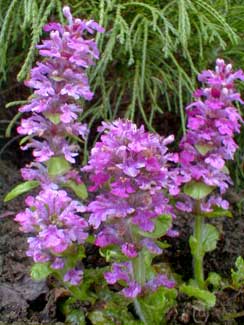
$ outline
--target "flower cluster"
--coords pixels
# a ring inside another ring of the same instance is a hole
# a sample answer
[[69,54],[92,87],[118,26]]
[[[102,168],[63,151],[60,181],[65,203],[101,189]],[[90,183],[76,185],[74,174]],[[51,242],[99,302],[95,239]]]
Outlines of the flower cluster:
[[132,299],[143,293],[148,292],[152,292],[156,291],[160,287],[164,287],[170,289],[175,287],[175,281],[168,279],[167,275],[162,274],[158,274],[145,283],[143,285],[135,280],[135,271],[133,267],[133,263],[130,261],[127,262],[115,263],[112,264],[112,268],[110,272],[105,272],[105,278],[108,284],[114,284],[117,282],[122,281],[128,285],[120,291],[126,297]]
[[[198,77],[199,81],[205,83],[206,87],[197,90],[194,95],[197,100],[187,107],[187,131],[180,144],[180,150],[179,159],[181,166],[181,174],[183,182],[191,182],[189,181],[201,182],[213,188],[218,188],[221,195],[225,192],[231,182],[225,162],[232,159],[237,148],[237,145],[233,138],[235,133],[240,131],[241,116],[233,105],[233,101],[238,101],[243,103],[240,97],[240,94],[235,91],[234,82],[237,79],[244,80],[244,75],[242,71],[233,72],[231,64],[226,65],[223,60],[217,58],[215,71],[203,71]],[[213,207],[217,206],[228,210],[228,202],[224,200],[219,195],[212,195],[210,198],[201,204],[201,210],[207,212],[212,211]],[[193,201],[188,197],[181,195],[182,201],[177,203],[177,207],[181,210],[190,212],[192,209]]]
[[[73,265],[69,265],[69,261],[66,259],[65,254],[68,250],[72,250],[74,255],[77,249],[77,245],[84,243],[88,235],[86,230],[88,225],[86,220],[79,215],[87,210],[82,204],[70,198],[66,192],[62,190],[57,190],[47,189],[40,192],[37,197],[29,196],[26,199],[26,204],[28,207],[25,211],[17,214],[15,220],[20,224],[22,232],[32,233],[32,237],[28,237],[29,248],[27,252],[27,256],[31,256],[35,262],[43,263],[48,261],[52,269],[64,269],[64,281],[71,272],[82,275],[82,271],[77,269],[73,269]],[[73,284],[79,284],[81,277],[76,277],[70,281]]]
[[[155,255],[159,254],[163,251],[157,244],[155,239],[149,238],[155,229],[155,221],[159,215],[167,215],[174,216],[169,200],[163,193],[163,188],[173,193],[178,193],[178,177],[176,169],[170,169],[169,165],[178,160],[178,155],[169,153],[167,147],[174,139],[173,135],[163,139],[159,135],[146,132],[143,127],[138,128],[130,121],[118,120],[112,123],[103,123],[99,130],[105,132],[92,150],[88,165],[82,170],[89,172],[92,183],[90,191],[102,190],[102,194],[96,196],[95,200],[89,204],[88,209],[91,213],[89,222],[98,231],[95,242],[98,247],[105,247],[111,245],[119,246],[121,252],[128,261],[124,264],[114,264],[111,272],[106,275],[107,283],[114,283],[121,279],[127,283],[128,287],[122,292],[129,297],[135,296],[141,292],[141,285],[136,283],[133,277],[133,260],[144,249]],[[169,229],[168,235],[177,235],[176,231]]]
[[45,57],[44,62],[38,62],[36,67],[31,70],[31,79],[25,82],[28,87],[35,89],[34,94],[29,104],[20,108],[20,112],[32,112],[32,116],[26,119],[22,119],[18,132],[31,138],[28,144],[22,147],[24,149],[33,148],[33,154],[36,161],[41,162],[47,161],[53,156],[64,155],[66,160],[73,164],[75,161],[74,157],[78,155],[78,146],[67,140],[67,138],[76,138],[80,136],[85,139],[88,133],[87,126],[77,121],[78,115],[82,112],[82,108],[74,102],[80,98],[87,100],[92,100],[93,94],[90,89],[87,74],[87,68],[94,64],[94,60],[98,59],[99,53],[95,41],[86,37],[87,34],[92,34],[96,31],[104,31],[95,21],[85,21],[73,18],[68,7],[64,7],[64,14],[68,20],[69,25],[63,26],[58,23],[51,23],[43,27],[45,32],[50,32],[50,39],[44,40],[42,44],[37,46],[40,55]]
[[69,24],[64,26],[58,23],[51,23],[43,27],[45,32],[50,32],[50,38],[37,46],[40,55],[44,57],[43,61],[38,63],[31,71],[29,80],[25,82],[27,86],[34,89],[34,95],[30,98],[30,103],[20,108],[20,112],[29,112],[32,116],[21,120],[21,124],[18,128],[19,134],[26,135],[27,143],[21,149],[33,148],[34,161],[21,170],[23,179],[28,181],[37,180],[43,190],[35,197],[30,196],[26,198],[27,209],[16,216],[15,220],[20,223],[22,232],[32,233],[28,240],[29,246],[27,255],[32,257],[35,262],[43,263],[47,262],[51,269],[58,270],[63,275],[64,280],[74,285],[80,283],[82,276],[82,271],[73,259],[68,258],[69,253],[75,256],[87,237],[88,222],[80,215],[86,211],[85,207],[70,197],[64,190],[59,190],[60,186],[70,184],[78,187],[82,182],[78,172],[70,168],[70,164],[75,162],[75,158],[78,154],[79,147],[76,143],[79,137],[85,139],[88,133],[87,125],[78,122],[78,115],[82,112],[82,108],[76,103],[77,99],[91,100],[93,95],[90,89],[87,74],[87,70],[100,55],[95,42],[89,35],[97,31],[104,31],[95,21],[86,21],[73,18],[68,7],[64,7],[63,12]]

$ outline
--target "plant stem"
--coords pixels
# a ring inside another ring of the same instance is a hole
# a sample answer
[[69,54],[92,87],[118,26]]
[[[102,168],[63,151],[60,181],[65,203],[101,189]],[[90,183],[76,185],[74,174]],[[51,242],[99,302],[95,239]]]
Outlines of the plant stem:
[[193,255],[193,259],[194,277],[196,281],[199,288],[203,289],[204,287],[204,279],[203,260],[204,256],[202,252],[202,246],[201,248],[202,242],[202,235],[204,223],[204,217],[199,214],[195,216],[194,233],[194,237],[196,238],[197,244],[196,254]]
[[[138,257],[134,260],[133,265],[133,269],[134,277],[135,281],[139,283],[142,287],[145,284],[146,280],[146,276],[145,263],[146,265],[145,257],[143,251],[141,251],[138,255]],[[137,314],[140,319],[144,324],[149,325],[149,324],[145,315],[146,313],[143,309],[140,303],[139,299],[135,298],[134,301],[134,306]]]
[[142,322],[147,325],[147,324],[149,325],[149,324],[146,319],[144,315],[144,311],[143,311],[140,303],[138,299],[136,297],[133,302],[134,302],[134,306],[136,311],[136,313]]
[[141,251],[138,255],[138,259],[137,268],[135,276],[138,282],[143,286],[145,284],[146,280],[146,275],[145,264],[146,266],[145,256],[143,251]]

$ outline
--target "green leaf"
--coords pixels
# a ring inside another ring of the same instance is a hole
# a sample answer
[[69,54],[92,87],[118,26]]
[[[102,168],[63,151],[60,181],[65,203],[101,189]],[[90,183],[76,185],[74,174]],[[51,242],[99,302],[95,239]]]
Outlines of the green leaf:
[[183,189],[184,193],[193,198],[193,199],[200,200],[204,198],[214,190],[214,187],[209,186],[204,183],[200,182],[192,181],[184,185]]
[[93,305],[97,299],[96,294],[93,293],[90,287],[93,281],[85,281],[87,282],[82,281],[82,285],[78,286],[73,286],[66,283],[66,286],[68,286],[71,293],[72,293],[72,297],[76,300],[80,302],[82,301],[91,303]]
[[120,308],[116,305],[117,310],[115,312],[115,307],[113,310],[107,309],[109,310],[96,310],[90,313],[89,314],[89,318],[90,322],[94,325],[113,325],[117,324],[124,325],[143,325],[143,323],[137,320],[133,319],[132,315],[129,316],[129,312],[125,311],[120,311]]
[[81,310],[71,310],[66,318],[65,323],[65,324],[76,325],[86,325],[85,316],[83,311]]
[[204,217],[212,218],[219,217],[227,217],[232,218],[233,216],[231,212],[231,211],[223,209],[219,207],[215,207],[213,211],[211,212],[205,212],[203,213]]
[[67,266],[68,264],[70,268],[74,268],[78,262],[79,262],[86,256],[85,253],[85,249],[83,245],[80,245],[76,244],[78,245],[73,245],[71,246],[63,252],[63,258],[64,256],[67,262]]
[[71,180],[63,184],[63,186],[67,187],[73,190],[77,197],[82,198],[80,199],[85,200],[88,196],[87,188],[85,184],[84,183],[80,184],[75,183],[75,182]]
[[120,248],[117,248],[119,247],[115,245],[111,245],[103,248],[100,248],[99,251],[100,255],[105,258],[106,261],[108,262],[112,260],[122,260],[124,259],[124,255],[121,252]]
[[58,82],[61,81],[65,81],[66,79],[62,77],[53,75],[50,75],[49,78],[53,80]]
[[236,261],[235,264],[236,268],[240,271],[244,271],[244,261],[242,257],[240,256],[239,256]]
[[159,325],[167,324],[166,318],[165,316],[169,309],[175,304],[176,300],[177,293],[175,289],[169,289],[161,287],[155,292],[142,298],[138,298],[137,300],[140,306],[140,307],[143,311],[144,317],[146,321],[146,324],[161,324]]
[[93,325],[114,325],[114,323],[112,319],[110,321],[106,316],[106,314],[102,311],[96,310],[90,313],[89,314],[89,319]]
[[229,175],[230,173],[230,172],[227,166],[225,164],[224,166],[221,170],[223,173],[224,171],[224,173]]
[[49,114],[51,113],[47,114],[47,112],[45,115],[52,123],[56,125],[60,123],[60,114]]
[[201,155],[206,155],[209,151],[213,149],[213,147],[209,145],[200,145],[199,144],[195,145],[195,146],[199,153],[203,154]]
[[239,256],[236,261],[235,264],[236,271],[233,269],[231,269],[231,276],[234,287],[239,288],[243,286],[244,284],[244,261],[242,257],[240,256]]
[[135,275],[135,280],[139,283],[144,283],[144,282],[149,280],[154,277],[155,273],[154,269],[152,266],[152,262],[154,255],[145,248],[144,248],[139,252],[137,257],[133,259],[133,268]]
[[107,292],[105,288],[102,296],[103,304],[99,304],[101,309],[97,309],[89,313],[88,317],[90,321],[93,325],[116,325],[114,324],[123,325],[144,325],[140,320],[136,320],[133,315],[129,312],[127,307],[130,301],[123,299],[121,299],[118,293]]
[[35,188],[39,186],[39,182],[37,181],[27,181],[25,182],[20,184],[15,187],[5,196],[4,201],[5,202],[7,202],[15,198],[20,195],[30,191],[30,190]]
[[69,138],[76,140],[77,142],[84,143],[84,140],[83,139],[78,137],[79,136],[75,136],[74,134],[68,134]]
[[96,310],[93,311],[88,314],[88,318],[93,325],[116,325],[114,324],[123,325],[144,325],[141,321],[135,319],[133,315],[129,312],[127,307],[130,302],[121,295],[110,290],[108,291],[107,286],[101,291],[103,292],[99,291],[99,298],[102,299],[103,303],[97,306]]
[[32,136],[26,136],[22,138],[19,143],[20,145],[21,146],[28,141],[31,137]]
[[206,281],[207,284],[212,284],[214,288],[215,290],[216,288],[216,290],[220,288],[221,284],[221,277],[218,273],[214,272],[210,272],[208,275],[208,277]]
[[77,248],[78,246],[77,251],[75,255],[76,259],[77,262],[82,260],[82,259],[86,257],[85,248],[83,245],[76,245]]
[[196,298],[200,300],[204,303],[207,308],[211,308],[215,306],[216,300],[216,298],[214,294],[206,290],[202,289],[200,289],[197,287],[190,285],[183,284],[180,288],[180,292],[184,293],[190,297],[192,297]]
[[155,227],[153,232],[145,232],[141,230],[137,227],[133,227],[133,230],[139,234],[143,236],[148,238],[152,238],[156,239],[161,237],[165,235],[172,224],[172,217],[169,215],[162,215],[152,220],[154,223]]
[[[191,250],[192,255],[197,256],[195,255],[201,254],[202,256],[207,252],[213,251],[216,248],[217,242],[219,238],[219,233],[217,229],[212,225],[208,224],[204,224],[202,230],[201,243],[198,243],[197,239],[195,236],[191,235],[189,241],[189,243]],[[198,246],[200,246],[200,250],[198,250]]]
[[197,255],[198,243],[196,238],[192,235],[191,235],[189,239],[189,243],[191,251],[191,253],[194,257],[195,256]]
[[202,249],[204,252],[208,252],[212,251],[216,248],[217,242],[219,238],[219,233],[215,226],[209,224],[205,224],[203,229],[202,236]]
[[165,249],[171,247],[171,245],[165,241],[157,240],[155,242],[157,245],[158,246],[162,249]]
[[58,157],[54,157],[50,158],[47,162],[48,172],[49,176],[57,176],[65,174],[70,168],[70,164],[69,163],[65,158],[64,156],[60,156]]
[[48,263],[36,263],[32,266],[31,271],[31,275],[32,279],[38,281],[46,279],[48,275],[52,273],[52,271],[49,266]]

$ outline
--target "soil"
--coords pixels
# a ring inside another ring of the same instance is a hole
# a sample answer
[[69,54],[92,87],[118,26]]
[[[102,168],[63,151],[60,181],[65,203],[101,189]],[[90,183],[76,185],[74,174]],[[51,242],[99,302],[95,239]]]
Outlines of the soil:
[[[13,220],[14,214],[24,208],[22,196],[6,204],[0,203],[0,321],[0,325],[11,324],[19,325],[24,324],[56,324],[62,325],[64,320],[57,307],[61,288],[54,288],[51,283],[42,282],[33,282],[29,276],[31,261],[25,255],[26,245],[26,236],[18,230],[18,226]],[[237,324],[244,324],[244,289],[237,291],[229,288],[217,293],[217,304],[211,311],[206,311],[197,303],[181,294],[178,297],[177,305],[170,310],[167,316],[169,324],[224,324],[228,325]],[[242,211],[236,210],[233,218],[223,218],[215,219],[214,223],[219,229],[221,234],[217,249],[205,257],[205,272],[216,272],[226,279],[230,277],[230,271],[233,267],[237,256],[244,256],[244,219],[242,215]],[[182,275],[185,281],[192,277],[192,262],[188,244],[188,239],[192,229],[192,216],[182,215],[175,222],[175,226],[179,229],[181,237],[169,240],[171,248],[161,257],[169,262],[175,273]],[[0,194],[2,198],[12,187],[20,182],[20,177],[17,166],[2,160],[0,164]],[[232,191],[227,196],[232,202],[234,207],[240,198]],[[88,263],[97,263],[97,259],[91,258]]]

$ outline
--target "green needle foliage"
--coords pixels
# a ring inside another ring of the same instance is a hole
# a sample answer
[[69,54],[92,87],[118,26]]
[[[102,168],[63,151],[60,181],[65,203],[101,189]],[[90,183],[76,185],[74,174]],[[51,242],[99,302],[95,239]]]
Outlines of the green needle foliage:
[[[91,71],[91,79],[93,83],[93,88],[98,95],[89,111],[90,118],[110,120],[118,116],[125,116],[133,120],[138,116],[142,117],[149,129],[153,129],[155,117],[165,111],[174,111],[180,114],[182,127],[184,130],[184,118],[183,107],[194,87],[196,73],[217,55],[219,51],[224,49],[230,44],[238,44],[238,35],[226,19],[227,14],[233,15],[240,6],[244,14],[244,6],[240,5],[234,10],[229,5],[230,1],[176,0],[158,0],[135,1],[113,0],[71,0],[64,3],[71,6],[75,16],[90,17],[97,20],[105,27],[106,31],[105,35],[99,35],[97,40],[102,54],[101,59],[95,69]],[[5,79],[9,68],[16,57],[16,44],[22,43],[22,49],[19,60],[22,65],[18,75],[18,80],[23,80],[27,75],[33,61],[35,53],[35,46],[39,41],[42,31],[42,27],[48,19],[52,19],[51,14],[62,16],[61,11],[64,4],[61,0],[1,0],[2,12],[0,18],[2,22],[0,37],[0,72]]]
[[62,2],[59,0],[0,0],[0,24],[1,28],[0,33],[0,72],[2,80],[6,80],[10,67],[14,65],[14,67],[22,65],[17,77],[19,81],[25,79],[31,67],[35,53],[35,46],[39,41],[42,34],[42,27],[48,20],[52,12],[58,13],[61,19],[62,15]]
[[[153,129],[155,117],[165,111],[174,111],[180,114],[182,127],[184,130],[184,118],[183,107],[195,86],[196,73],[209,61],[213,60],[219,50],[227,48],[227,44],[237,44],[238,36],[220,12],[211,5],[212,1],[193,0],[155,1],[121,1],[117,0],[111,1],[101,0],[94,4],[94,8],[99,8],[98,18],[100,22],[106,29],[106,34],[98,39],[102,54],[101,60],[91,74],[95,89],[100,95],[94,106],[99,118],[106,119],[112,119],[119,115],[133,119],[140,114],[149,129]],[[80,0],[77,9],[77,15],[81,14],[85,5]]]
[[97,65],[90,72],[92,87],[96,94],[95,98],[83,117],[89,122],[90,127],[97,121],[114,119],[119,116],[145,123],[150,130],[158,128],[159,120],[163,121],[165,112],[170,112],[180,117],[181,123],[178,129],[184,132],[185,123],[184,106],[189,102],[192,91],[195,87],[197,73],[205,67],[210,66],[218,55],[230,59],[239,57],[237,61],[244,62],[242,34],[242,29],[244,18],[244,6],[243,1],[219,0],[145,0],[141,1],[115,0],[9,0],[0,0],[0,58],[0,69],[1,79],[7,81],[9,72],[19,70],[17,79],[21,81],[27,78],[29,70],[35,58],[36,51],[35,46],[39,41],[42,34],[42,26],[49,20],[62,20],[62,5],[70,5],[74,16],[98,21],[105,28],[106,32],[97,36],[97,40],[101,53],[101,58]]

